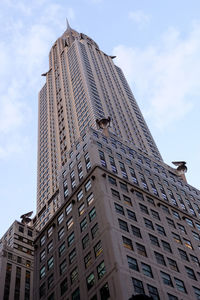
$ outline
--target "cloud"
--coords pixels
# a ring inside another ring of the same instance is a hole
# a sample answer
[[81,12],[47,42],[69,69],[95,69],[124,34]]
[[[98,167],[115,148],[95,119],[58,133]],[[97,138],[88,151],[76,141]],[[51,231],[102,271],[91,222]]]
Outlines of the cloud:
[[66,6],[64,11],[63,5],[58,4],[53,1],[39,0],[28,2],[24,0],[2,0],[1,7],[2,14],[0,20],[0,25],[2,29],[0,43],[0,83],[0,145],[0,160],[14,153],[18,154],[26,148],[31,143],[28,143],[30,133],[27,128],[31,126],[33,110],[36,111],[37,97],[39,87],[46,81],[39,75],[48,69],[48,53],[53,43],[57,38],[65,29],[65,23],[66,13],[69,19],[75,19],[75,11],[70,7]]
[[178,120],[180,120],[191,111],[200,95],[200,87],[199,83],[200,73],[200,24],[197,23],[192,26],[190,33],[184,38],[177,29],[171,28],[164,34],[158,44],[149,46],[142,49],[120,45],[114,48],[113,52],[117,57],[116,62],[125,72],[130,84],[134,85],[134,89],[141,102],[145,110],[145,116],[149,119],[160,129],[173,124]]
[[138,11],[130,11],[128,15],[129,19],[130,19],[136,23],[141,27],[142,27],[148,23],[149,23],[149,22],[151,18],[151,16],[146,14],[142,11],[140,10],[136,10]]

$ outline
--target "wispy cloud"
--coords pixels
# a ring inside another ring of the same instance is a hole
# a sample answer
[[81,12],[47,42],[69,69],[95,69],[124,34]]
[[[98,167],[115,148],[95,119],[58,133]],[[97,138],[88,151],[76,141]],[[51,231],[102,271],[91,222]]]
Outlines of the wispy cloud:
[[131,85],[135,82],[133,90],[136,90],[138,96],[143,103],[146,113],[146,117],[152,120],[157,127],[161,129],[168,125],[174,124],[176,120],[180,120],[192,109],[200,94],[200,87],[199,83],[200,73],[200,24],[195,23],[187,37],[182,37],[180,32],[177,29],[171,28],[164,34],[159,44],[149,46],[143,49],[127,47],[123,45],[115,46],[113,53],[118,56],[116,62],[124,70]]
[[[37,100],[38,86],[42,86],[42,80],[40,76],[48,67],[48,53],[52,44],[62,32],[66,28],[63,26],[66,16],[70,19],[75,19],[75,12],[71,7],[67,7],[64,12],[63,6],[51,1],[46,6],[46,0],[29,1],[28,5],[26,0],[2,0],[1,6],[4,6],[4,11],[9,10],[8,14],[1,15],[0,25],[3,29],[1,33],[0,46],[0,80],[1,84],[0,89],[0,149],[0,158],[3,158],[14,153],[19,153],[28,147],[29,133],[26,128],[32,120],[32,110],[36,107]],[[25,142],[26,146],[22,147]],[[14,141],[11,144],[10,140]]]
[[147,14],[145,14],[142,10],[138,10],[136,11],[130,11],[128,15],[129,19],[131,19],[131,20],[139,25],[139,27],[143,27],[145,25],[150,22],[151,16]]

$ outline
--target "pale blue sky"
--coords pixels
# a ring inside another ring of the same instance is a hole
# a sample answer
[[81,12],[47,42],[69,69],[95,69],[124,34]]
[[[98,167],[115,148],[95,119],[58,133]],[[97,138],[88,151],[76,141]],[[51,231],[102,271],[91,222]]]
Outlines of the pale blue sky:
[[169,164],[175,160],[187,160],[188,171],[187,176],[189,184],[200,187],[198,170],[200,166],[200,143],[198,135],[200,128],[199,122],[200,102],[200,0],[166,0],[67,0],[0,0],[0,6],[0,171],[0,199],[1,203],[0,218],[1,222],[0,231],[0,236],[5,232],[12,222],[25,212],[35,209],[36,203],[37,111],[37,95],[45,79],[39,75],[48,70],[48,55],[51,45],[64,32],[66,25],[65,20],[67,16],[72,27],[78,31],[83,32],[93,38],[104,52],[117,55],[116,63],[123,69],[164,159]]

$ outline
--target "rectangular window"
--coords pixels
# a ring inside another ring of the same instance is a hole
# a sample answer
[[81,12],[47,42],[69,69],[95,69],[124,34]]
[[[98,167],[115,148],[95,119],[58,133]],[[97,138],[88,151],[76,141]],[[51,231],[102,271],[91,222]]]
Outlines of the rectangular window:
[[173,285],[170,275],[164,272],[160,271],[161,277],[163,281],[164,284],[169,286],[173,287]]
[[141,212],[146,213],[144,214],[149,214],[147,206],[144,205],[140,203],[139,204]]
[[164,250],[170,253],[172,253],[171,247],[169,243],[165,241],[161,240],[162,245]]
[[142,245],[138,243],[136,243],[136,247],[138,254],[139,254],[143,256],[147,257],[147,255],[146,251],[145,246]]
[[128,192],[128,189],[127,184],[120,182],[119,181],[120,187],[121,189],[127,192]]
[[154,253],[157,263],[162,265],[166,266],[165,260],[163,255],[157,252],[154,252]]
[[60,287],[60,294],[61,296],[67,291],[68,287],[67,277],[61,282]]
[[187,272],[188,277],[194,280],[198,280],[196,278],[196,276],[193,269],[189,268],[190,267],[185,266],[186,274]]
[[117,186],[117,182],[116,179],[110,176],[108,176],[108,179],[110,183],[116,186]]
[[85,190],[87,193],[90,189],[92,185],[91,183],[91,179],[90,181],[89,179],[85,185]]
[[69,248],[73,243],[75,238],[74,232],[72,232],[68,237],[67,239],[68,245]]
[[135,226],[131,225],[131,229],[134,236],[141,238],[142,238],[142,236],[139,228]]
[[47,262],[48,270],[49,270],[53,267],[54,263],[53,255]]
[[89,244],[89,234],[86,234],[82,240],[82,246],[84,250]]
[[100,289],[100,292],[101,300],[106,300],[110,299],[110,295],[108,283],[104,284]]
[[124,215],[124,210],[122,206],[116,203],[114,203],[115,209],[118,214]]
[[95,206],[89,213],[89,218],[90,222],[96,217],[96,213]]
[[133,249],[132,241],[129,239],[123,236],[122,235],[123,243],[124,247],[130,250],[134,250]]
[[95,277],[93,272],[86,278],[87,288],[89,290],[94,286],[95,282]]
[[132,211],[127,209],[127,212],[128,218],[137,222],[137,220],[135,212]]
[[112,195],[120,200],[120,196],[119,192],[113,189],[111,189]]
[[123,199],[125,204],[128,205],[132,206],[132,203],[130,197],[123,195]]
[[98,223],[97,223],[92,227],[91,232],[93,240],[96,236],[98,232]]
[[71,284],[72,284],[76,281],[78,280],[78,268],[76,267],[70,274]]
[[179,272],[178,267],[176,261],[170,258],[167,258],[169,266],[171,267],[169,268],[175,271]]
[[146,227],[149,229],[154,230],[154,229],[152,221],[151,221],[148,219],[144,218],[144,222]]
[[152,270],[150,266],[144,263],[141,263],[142,269],[143,274],[149,277],[153,278],[153,275]]
[[152,245],[160,247],[158,239],[156,236],[149,234],[149,237]]
[[180,249],[178,249],[180,256],[182,260],[189,261],[187,254],[184,250]]
[[172,235],[173,237],[175,242],[182,244],[182,243],[181,239],[179,235],[173,232],[172,231]]
[[65,233],[65,230],[63,226],[58,232],[58,240],[61,240]]
[[149,296],[152,297],[153,300],[160,300],[159,294],[157,288],[148,284],[147,283],[148,293],[149,291]]
[[83,198],[83,190],[80,190],[77,194],[77,200],[78,202],[82,200],[81,199]]
[[74,248],[69,254],[69,264],[72,264],[74,261],[76,257],[76,249]]
[[135,278],[132,278],[133,285],[135,293],[138,294],[144,294],[144,292],[145,294],[143,285],[142,281],[139,280]]
[[86,217],[80,222],[80,227],[82,233],[87,227],[87,221]]
[[125,231],[129,232],[128,226],[127,222],[124,221],[120,219],[118,219],[120,229],[124,230]]
[[94,199],[94,196],[92,192],[87,198],[87,205],[89,206],[93,203]]
[[185,286],[183,281],[177,278],[174,278],[175,283],[178,290],[184,293],[187,293]]
[[89,252],[84,258],[85,268],[87,269],[89,266],[90,264],[91,266],[92,260],[91,252]]
[[43,266],[40,270],[40,279],[42,279],[45,275],[46,273],[45,266]]
[[67,263],[66,259],[60,264],[59,268],[60,272],[60,276],[61,275],[67,270]]
[[67,226],[67,230],[68,230],[73,226],[74,222],[73,221],[73,217],[71,217],[68,221],[67,219],[66,226]]
[[97,267],[98,280],[99,279],[100,279],[105,275],[106,271],[104,261],[102,261]]
[[58,225],[59,225],[63,222],[64,218],[64,214],[62,213],[58,216],[57,221]]
[[95,244],[94,251],[95,257],[97,257],[101,254],[103,250],[102,245],[100,240],[96,245]]
[[83,202],[80,207],[79,205],[78,212],[80,217],[84,212],[85,210],[85,205]]
[[59,251],[59,257],[63,255],[62,254],[66,251],[66,246],[64,241],[59,248],[58,253]]
[[71,202],[68,206],[67,204],[66,211],[66,215],[69,215],[72,210],[72,204]]
[[129,256],[127,256],[128,265],[130,269],[137,271],[139,271],[138,264],[136,259]]
[[164,236],[166,236],[166,234],[164,229],[165,228],[157,224],[155,224],[156,226],[156,230],[157,228],[158,233]]
[[50,253],[53,249],[53,241],[52,242],[51,240],[47,246],[47,252]]
[[175,225],[174,221],[171,219],[167,217],[167,219],[166,217],[167,222],[171,227],[176,228]]
[[160,218],[159,213],[151,209],[151,213],[154,219],[160,220]]

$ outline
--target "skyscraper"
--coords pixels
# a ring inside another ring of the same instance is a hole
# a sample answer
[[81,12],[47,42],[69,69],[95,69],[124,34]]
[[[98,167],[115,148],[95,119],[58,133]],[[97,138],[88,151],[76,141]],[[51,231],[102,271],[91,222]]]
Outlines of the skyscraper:
[[200,298],[199,278],[200,216],[200,192],[186,182],[184,172],[186,171],[185,162],[176,162],[177,169],[164,164],[121,70],[113,62],[113,58],[103,53],[98,47],[96,43],[84,34],[79,34],[68,25],[66,32],[54,44],[50,53],[50,70],[44,74],[48,80],[40,93],[38,183],[42,185],[38,189],[38,212],[40,232],[35,240],[34,299],[111,300],[127,300],[133,295],[141,294],[150,296],[155,300],[191,300]]
[[50,51],[49,58],[49,70],[42,75],[46,76],[46,82],[39,94],[38,159],[37,212],[39,215],[39,224],[44,224],[50,215],[56,210],[59,203],[59,199],[55,199],[48,204],[51,197],[58,188],[58,184],[57,179],[59,170],[67,161],[67,153],[81,135],[82,137],[89,126],[97,128],[96,119],[101,119],[109,116],[111,119],[111,131],[119,137],[128,141],[149,155],[155,157],[158,161],[162,160],[158,150],[149,130],[125,78],[120,68],[115,65],[113,61],[114,57],[106,54],[100,50],[97,44],[89,37],[72,29],[68,24],[67,29],[61,37],[55,42]]

